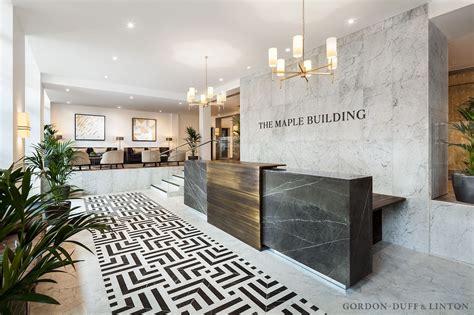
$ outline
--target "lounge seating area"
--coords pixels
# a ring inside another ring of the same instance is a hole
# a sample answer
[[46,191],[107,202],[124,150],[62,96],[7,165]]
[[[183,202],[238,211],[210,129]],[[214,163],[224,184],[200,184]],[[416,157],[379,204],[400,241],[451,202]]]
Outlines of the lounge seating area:
[[136,148],[129,147],[122,150],[112,147],[89,147],[85,148],[81,147],[75,147],[75,155],[72,163],[76,170],[94,170],[118,168],[157,167],[172,165],[177,167],[186,160],[186,151],[182,150],[171,150],[167,147],[151,148],[144,148],[146,147]]

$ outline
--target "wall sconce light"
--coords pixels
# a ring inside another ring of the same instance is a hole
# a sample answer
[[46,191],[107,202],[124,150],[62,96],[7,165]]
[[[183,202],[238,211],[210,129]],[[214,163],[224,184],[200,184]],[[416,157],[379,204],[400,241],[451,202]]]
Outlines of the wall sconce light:
[[170,146],[170,142],[173,140],[172,137],[166,137],[166,141],[168,142],[168,147],[171,148]]
[[56,141],[57,139],[59,141],[63,139],[63,136],[61,135],[56,135],[55,139],[56,137]]
[[116,136],[116,140],[119,141],[119,150],[121,150],[121,143],[124,139],[124,137],[122,136]]
[[18,112],[17,115],[17,125],[18,137],[21,138],[29,138],[31,129],[30,124],[29,114],[25,112]]

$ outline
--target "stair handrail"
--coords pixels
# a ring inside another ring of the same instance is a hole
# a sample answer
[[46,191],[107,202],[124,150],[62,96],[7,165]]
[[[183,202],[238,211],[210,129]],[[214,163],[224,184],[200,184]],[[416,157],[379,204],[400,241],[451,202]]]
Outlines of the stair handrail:
[[[184,151],[184,153],[187,153],[205,145],[209,143],[215,142],[219,142],[224,140],[216,139],[210,139],[205,142],[201,143],[197,146],[193,148],[189,148],[188,150]],[[170,158],[173,157],[177,157],[177,153],[176,155],[168,157],[168,161],[171,162],[176,162],[174,161],[169,161]],[[189,145],[187,143],[180,146],[181,147],[185,145]]]

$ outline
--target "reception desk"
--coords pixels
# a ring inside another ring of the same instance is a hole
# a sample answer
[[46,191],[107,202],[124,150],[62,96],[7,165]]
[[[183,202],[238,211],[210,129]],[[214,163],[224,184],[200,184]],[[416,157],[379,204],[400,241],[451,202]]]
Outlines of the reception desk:
[[207,215],[207,221],[257,249],[268,248],[289,259],[309,268],[328,280],[344,288],[351,286],[372,272],[372,178],[368,176],[348,175],[302,170],[284,169],[278,164],[213,161],[185,161],[185,204]]

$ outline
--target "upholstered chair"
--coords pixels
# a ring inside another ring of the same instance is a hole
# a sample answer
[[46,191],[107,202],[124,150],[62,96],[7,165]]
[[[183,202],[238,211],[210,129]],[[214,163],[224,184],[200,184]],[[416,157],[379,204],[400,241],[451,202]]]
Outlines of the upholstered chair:
[[74,166],[78,166],[80,171],[81,169],[82,171],[82,166],[88,166],[90,170],[91,168],[91,162],[88,153],[87,153],[83,151],[75,151],[73,157],[73,159],[71,165]]
[[178,150],[179,151],[172,151],[170,154],[169,159],[168,157],[168,162],[176,162],[178,166],[180,162],[184,162],[186,159],[186,151],[182,151]]
[[115,151],[110,151],[103,153],[100,163],[100,167],[101,169],[103,165],[110,165],[110,169],[114,164],[117,168],[119,164],[120,165],[124,168],[124,151],[122,150],[113,150]]
[[160,152],[159,150],[145,150],[141,152],[141,158],[144,168],[146,165],[147,164],[154,164],[156,167],[158,164],[161,165]]

